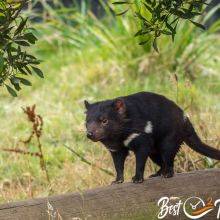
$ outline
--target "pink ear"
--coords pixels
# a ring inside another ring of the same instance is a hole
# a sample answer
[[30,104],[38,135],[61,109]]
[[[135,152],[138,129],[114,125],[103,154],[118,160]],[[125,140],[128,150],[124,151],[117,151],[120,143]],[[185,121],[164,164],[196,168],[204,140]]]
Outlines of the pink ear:
[[125,113],[126,109],[126,107],[124,101],[120,99],[116,100],[115,105],[115,109],[119,112],[117,113],[121,114]]

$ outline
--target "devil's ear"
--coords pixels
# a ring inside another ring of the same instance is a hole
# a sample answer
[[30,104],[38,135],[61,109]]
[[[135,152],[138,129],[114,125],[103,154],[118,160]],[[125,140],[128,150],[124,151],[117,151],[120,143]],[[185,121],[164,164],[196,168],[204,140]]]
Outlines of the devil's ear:
[[84,100],[84,105],[86,109],[90,109],[89,108],[91,104],[86,100]]
[[126,106],[123,99],[117,99],[114,104],[115,109],[116,109],[119,114],[124,114],[126,110]]

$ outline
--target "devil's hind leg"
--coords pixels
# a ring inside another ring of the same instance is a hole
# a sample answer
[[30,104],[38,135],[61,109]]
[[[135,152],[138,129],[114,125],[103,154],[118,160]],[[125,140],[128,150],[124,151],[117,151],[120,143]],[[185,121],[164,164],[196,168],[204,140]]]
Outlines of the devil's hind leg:
[[160,169],[155,173],[149,176],[149,178],[154,177],[161,176],[162,172],[162,168],[163,162],[161,155],[159,153],[155,153],[150,155],[149,154],[150,159],[160,167]]
[[163,163],[162,168],[163,166],[162,172],[162,176],[166,178],[169,178],[173,176],[174,174],[174,160],[177,153],[179,149],[182,142],[181,138],[177,137],[176,136],[172,134],[164,138],[162,142],[160,144],[160,151]]

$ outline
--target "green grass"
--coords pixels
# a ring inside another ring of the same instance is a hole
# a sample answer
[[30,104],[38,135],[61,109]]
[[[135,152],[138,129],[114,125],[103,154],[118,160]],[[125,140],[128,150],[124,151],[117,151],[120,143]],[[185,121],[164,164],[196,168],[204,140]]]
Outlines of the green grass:
[[[211,33],[213,31],[202,32],[189,24],[182,23],[178,31],[177,38],[173,44],[168,38],[163,38],[159,41],[160,53],[159,55],[148,46],[138,46],[139,39],[132,37],[136,29],[135,24],[131,17],[119,18],[115,21],[111,18],[99,21],[91,15],[87,16],[76,12],[67,18],[71,21],[75,21],[75,25],[63,21],[60,14],[56,14],[47,22],[35,24],[40,40],[33,50],[44,61],[41,66],[45,76],[44,80],[31,77],[34,86],[22,89],[18,98],[12,98],[2,90],[0,97],[1,101],[0,114],[1,119],[0,148],[7,148],[24,147],[18,142],[30,136],[31,127],[22,111],[21,107],[36,104],[37,112],[44,118],[44,126],[42,140],[43,149],[51,181],[49,185],[39,163],[38,158],[10,153],[2,152],[0,156],[1,170],[0,169],[1,193],[0,202],[8,201],[86,189],[102,185],[108,185],[113,177],[92,166],[87,165],[65,148],[65,144],[73,148],[89,161],[97,166],[114,171],[110,156],[106,149],[99,144],[88,141],[85,136],[84,127],[84,111],[83,100],[96,101],[130,94],[141,91],[151,91],[162,94],[175,101],[188,113],[202,139],[219,150],[220,110],[219,100],[220,96],[219,55],[220,44],[219,35]],[[176,160],[176,171],[180,172],[215,167],[220,167],[212,161],[192,151],[187,147],[183,147]],[[134,159],[131,155],[126,163],[126,180],[130,180],[134,170]],[[149,162],[146,168],[146,176],[155,171],[156,166]],[[37,143],[33,142],[29,147],[32,151],[37,150]],[[178,76],[178,82],[175,81],[174,73]]]

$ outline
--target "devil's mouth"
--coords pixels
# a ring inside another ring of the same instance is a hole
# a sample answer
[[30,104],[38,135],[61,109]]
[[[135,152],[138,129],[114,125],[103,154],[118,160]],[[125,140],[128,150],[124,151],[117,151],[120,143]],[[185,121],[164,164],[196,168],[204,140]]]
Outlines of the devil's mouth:
[[99,137],[97,138],[89,138],[90,140],[94,142],[98,142],[104,140],[104,137]]

